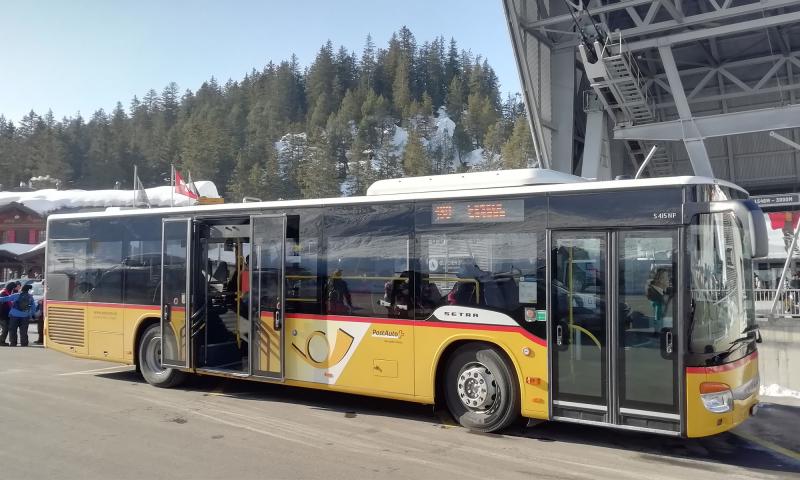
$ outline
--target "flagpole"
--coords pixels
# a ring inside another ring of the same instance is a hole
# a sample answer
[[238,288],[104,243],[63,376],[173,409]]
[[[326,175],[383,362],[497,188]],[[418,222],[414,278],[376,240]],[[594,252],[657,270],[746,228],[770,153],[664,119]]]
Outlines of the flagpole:
[[171,198],[171,205],[169,206],[173,207],[174,205],[174,189],[175,173],[175,169],[173,164],[171,164],[170,184]]
[[133,188],[133,207],[135,208],[136,206],[137,188],[138,187],[137,182],[138,175],[137,174],[137,167],[138,166],[134,165],[134,169]]

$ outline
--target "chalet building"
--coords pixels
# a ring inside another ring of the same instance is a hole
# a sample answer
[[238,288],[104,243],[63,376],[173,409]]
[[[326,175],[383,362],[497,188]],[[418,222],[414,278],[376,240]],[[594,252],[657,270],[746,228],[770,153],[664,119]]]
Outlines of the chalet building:
[[34,249],[34,247],[45,240],[46,222],[46,217],[38,212],[18,202],[11,202],[0,206],[0,278],[4,280],[26,276],[31,278],[41,276],[44,259],[44,249]]

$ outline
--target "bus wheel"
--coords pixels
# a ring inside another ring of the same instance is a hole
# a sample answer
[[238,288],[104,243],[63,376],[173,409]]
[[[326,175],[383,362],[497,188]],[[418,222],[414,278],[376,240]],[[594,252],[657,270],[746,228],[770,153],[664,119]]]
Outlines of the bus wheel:
[[519,417],[520,407],[520,394],[514,370],[502,352],[491,346],[474,343],[465,345],[457,349],[447,361],[445,377],[445,398],[449,411],[463,427],[482,432],[494,432],[499,431],[510,425]]
[[185,372],[171,368],[164,368],[161,363],[162,347],[160,325],[157,323],[147,327],[141,337],[138,349],[139,368],[144,379],[150,384],[159,387],[167,388],[176,386],[182,382],[186,376]]

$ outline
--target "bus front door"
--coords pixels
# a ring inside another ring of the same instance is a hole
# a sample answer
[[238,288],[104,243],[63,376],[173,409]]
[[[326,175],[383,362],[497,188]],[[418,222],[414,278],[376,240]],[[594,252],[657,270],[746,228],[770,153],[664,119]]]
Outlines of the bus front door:
[[678,362],[678,300],[676,284],[678,278],[678,229],[653,230],[552,232],[550,238],[550,330],[552,413],[554,419],[585,423],[609,424],[624,428],[680,433]]
[[252,375],[281,381],[284,377],[284,330],[285,281],[286,215],[261,215],[251,217],[251,241],[249,299],[250,303],[251,327],[250,338],[255,339],[251,343]]
[[190,317],[191,300],[190,291],[190,269],[192,219],[163,219],[162,224],[161,277],[161,334],[162,344],[161,349],[162,365],[167,366],[185,368],[189,366],[188,338],[189,332],[187,321]]

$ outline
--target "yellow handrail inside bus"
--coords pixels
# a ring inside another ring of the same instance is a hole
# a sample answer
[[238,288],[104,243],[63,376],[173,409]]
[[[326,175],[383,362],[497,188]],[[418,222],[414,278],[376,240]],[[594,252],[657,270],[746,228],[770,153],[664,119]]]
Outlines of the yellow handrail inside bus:
[[602,347],[598,339],[588,330],[583,327],[576,325],[570,324],[569,327],[570,329],[574,329],[579,331],[585,334],[590,337],[591,340],[596,344],[598,348],[602,349]]

